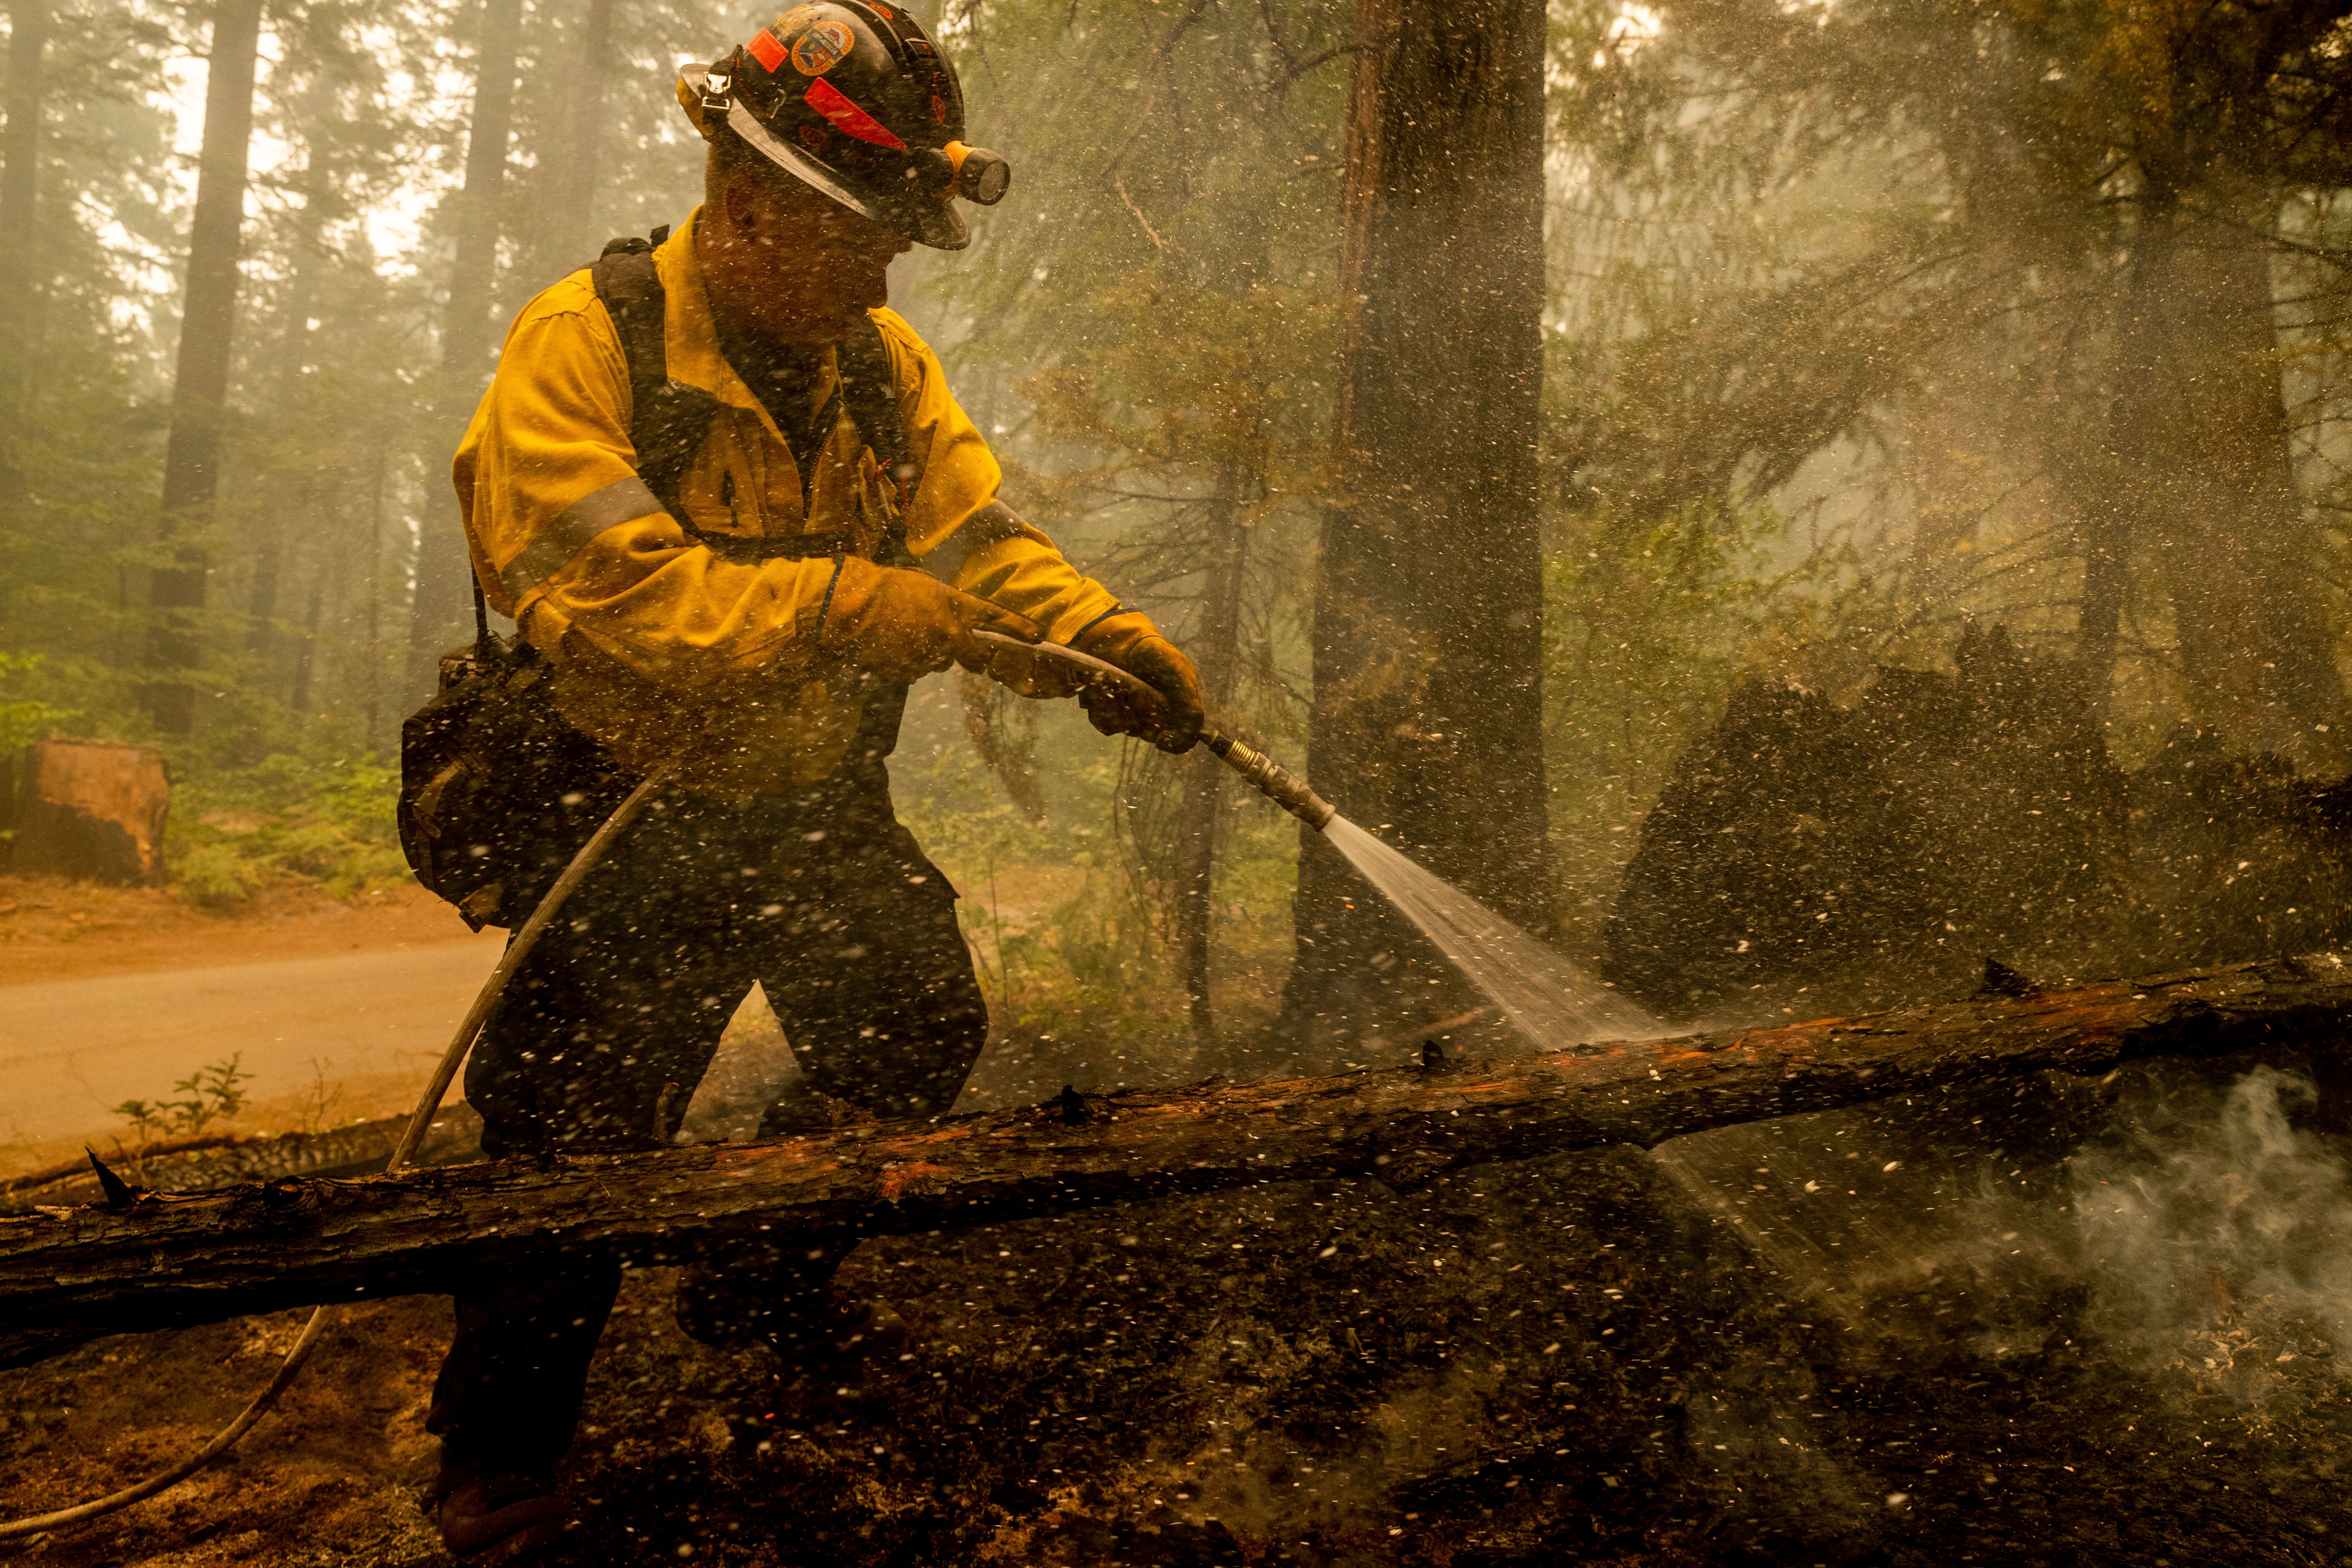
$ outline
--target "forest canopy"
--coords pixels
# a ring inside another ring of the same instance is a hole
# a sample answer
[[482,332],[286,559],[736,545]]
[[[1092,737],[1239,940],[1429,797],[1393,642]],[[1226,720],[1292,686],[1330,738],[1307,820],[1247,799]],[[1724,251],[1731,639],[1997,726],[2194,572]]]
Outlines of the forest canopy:
[[[1644,813],[1744,676],[1848,699],[1882,666],[1942,668],[1972,622],[2065,668],[2120,763],[2145,761],[2186,730],[2327,776],[2343,773],[2347,469],[2346,324],[2352,25],[2315,5],[1563,0],[1549,10],[1543,63],[1539,686],[1550,863],[1533,924],[1592,952]],[[0,719],[162,744],[198,795],[263,792],[279,808],[330,798],[350,842],[312,861],[348,879],[394,874],[379,810],[399,725],[468,622],[447,460],[514,311],[612,237],[687,220],[702,151],[671,96],[678,63],[715,58],[765,16],[667,0],[16,1],[9,12],[0,250]],[[1331,444],[1350,318],[1343,294],[1351,74],[1404,8],[1262,0],[950,0],[933,21],[963,72],[975,137],[1011,158],[1016,183],[967,253],[902,261],[893,300],[935,344],[1007,466],[1007,498],[1198,656],[1214,700],[1293,757],[1308,736],[1318,529],[1354,482]],[[966,879],[1005,859],[1082,864],[1116,880],[1097,985],[1132,963],[1262,974],[1286,957],[1291,834],[1149,751],[1115,753],[1062,716],[977,689],[916,710],[898,771]],[[175,853],[233,893],[237,880],[183,812]],[[1492,7],[1433,14],[1438,30],[1487,26]],[[998,1002],[1018,984],[998,930]],[[1475,369],[1493,344],[1443,344]]]

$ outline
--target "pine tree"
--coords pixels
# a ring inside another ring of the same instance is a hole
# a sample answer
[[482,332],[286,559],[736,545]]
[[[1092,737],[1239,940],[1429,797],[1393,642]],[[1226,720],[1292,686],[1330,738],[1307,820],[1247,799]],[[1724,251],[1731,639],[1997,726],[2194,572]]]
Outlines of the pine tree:
[[[442,333],[438,424],[453,449],[489,377],[494,343],[491,320],[521,23],[521,0],[483,0],[478,38],[475,87],[463,185],[454,203],[454,248]],[[471,567],[462,527],[451,503],[443,503],[420,540],[409,632],[406,684],[414,696],[430,689],[438,655],[464,634],[471,589]]]
[[150,600],[155,616],[149,636],[149,663],[155,676],[146,700],[156,728],[167,736],[185,737],[193,728],[201,633],[213,552],[209,533],[228,407],[261,0],[218,0],[212,27],[197,199],[189,238],[186,291],[163,485],[163,537],[168,563],[151,573]]
[[10,44],[0,111],[5,114],[5,132],[0,132],[0,231],[12,241],[0,248],[0,410],[5,410],[9,430],[0,436],[0,505],[22,506],[28,496],[17,448],[20,415],[29,392],[37,310],[39,167],[44,112],[44,68],[52,0],[16,0],[11,10]]

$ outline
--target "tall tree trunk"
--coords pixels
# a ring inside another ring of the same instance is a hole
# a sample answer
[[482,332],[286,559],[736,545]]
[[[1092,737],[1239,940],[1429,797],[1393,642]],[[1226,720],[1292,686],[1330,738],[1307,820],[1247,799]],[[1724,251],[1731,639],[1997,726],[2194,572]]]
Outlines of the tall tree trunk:
[[382,699],[383,655],[381,633],[380,595],[383,579],[382,556],[390,453],[381,442],[375,451],[362,582],[365,626],[363,644],[365,666],[363,732],[370,754],[382,753]]
[[[1213,1047],[1216,1024],[1209,993],[1213,900],[1224,768],[1195,766],[1181,771],[1182,795],[1178,816],[1178,868],[1174,935],[1192,1028],[1199,1048]],[[1229,711],[1237,679],[1241,614],[1248,533],[1242,521],[1243,491],[1256,477],[1233,463],[1221,469],[1210,531],[1210,565],[1205,574],[1202,617],[1188,646],[1199,669],[1211,712]]]
[[0,247],[0,410],[7,423],[0,432],[0,504],[20,505],[30,493],[16,445],[23,430],[22,414],[28,412],[29,376],[37,353],[41,248],[37,223],[46,41],[50,24],[49,0],[16,0],[11,10],[11,39],[5,87],[5,132],[0,132],[0,233],[8,238]]
[[[332,194],[331,163],[320,136],[309,139],[290,259],[290,275],[276,334],[275,356],[282,381],[277,391],[278,406],[289,415],[299,414],[311,376],[309,351],[310,314],[319,293],[324,220]],[[324,500],[324,457],[312,454],[273,475],[271,503],[256,525],[256,551],[248,608],[247,648],[266,686],[280,641],[276,622],[279,589],[292,520],[312,518]],[[324,125],[333,108],[331,92],[315,89],[307,95],[301,110],[306,127]]]
[[211,40],[196,204],[192,224],[186,289],[162,496],[162,538],[173,563],[152,574],[149,662],[158,678],[147,689],[147,707],[159,731],[169,736],[186,736],[193,727],[194,689],[191,679],[199,660],[199,622],[210,568],[207,528],[217,487],[219,453],[230,376],[261,0],[218,0]]
[[274,627],[286,531],[284,508],[271,505],[265,515],[254,521],[256,546],[247,597],[247,650],[258,676],[266,679],[269,658],[276,643]]
[[[492,370],[494,346],[490,309],[495,286],[500,210],[511,122],[521,10],[520,0],[484,0],[478,45],[477,86],[463,185],[456,202],[456,245],[444,330],[438,425],[453,449]],[[470,564],[462,526],[453,505],[445,505],[440,524],[426,527],[420,543],[409,633],[406,684],[419,698],[431,688],[440,652],[462,637],[468,621]]]
[[[2152,280],[2161,268],[2160,252],[2168,248],[2169,223],[2153,223],[2143,206],[2118,301],[2104,410],[2093,450],[2064,450],[2057,467],[2062,497],[2075,523],[2085,564],[2075,641],[2076,676],[2095,720],[2103,724],[2110,709],[2137,525],[2152,506],[2151,466],[2142,443],[2151,436],[2139,410],[2158,370],[2157,349],[2161,336],[2152,317]],[[2074,433],[2068,422],[2057,421],[2062,449]]]
[[594,257],[603,237],[593,229],[593,211],[597,182],[598,151],[604,120],[604,93],[610,53],[614,0],[586,0],[573,73],[566,98],[567,111],[558,118],[559,142],[543,152],[545,211],[534,215],[539,229],[532,289],[552,282],[566,269],[583,265]]
[[297,651],[289,700],[289,710],[298,715],[307,714],[310,708],[317,650],[329,573],[322,568],[311,578],[305,614],[305,632]]
[[[1335,451],[1342,499],[1325,516],[1315,595],[1309,761],[1316,786],[1349,815],[1521,923],[1545,930],[1551,907],[1540,729],[1541,582],[1536,449],[1541,374],[1544,8],[1531,0],[1359,0],[1340,285],[1344,326]],[[1459,977],[1312,832],[1304,833],[1295,921],[1299,948],[1285,999],[1288,1034],[1319,1057],[1350,1036],[1408,1028],[1472,1004]]]
[[2281,381],[2269,236],[2273,204],[2265,193],[2249,192],[2220,218],[2160,205],[2143,218],[2141,330],[2150,336],[2145,369],[2124,383],[2130,440],[2143,456],[2145,511],[2134,532],[2173,609],[2184,686],[2182,716],[2224,735],[2235,747],[2277,752],[2306,764],[2339,769],[2346,759],[2344,689],[2321,596],[2318,541],[2295,483]]
[[[1264,381],[1245,369],[1212,401],[1217,448],[1214,499],[1205,519],[1202,610],[1188,642],[1211,713],[1228,725],[1241,664],[1240,642],[1250,536],[1244,508],[1265,496],[1270,464]],[[1194,765],[1179,768],[1173,941],[1197,1058],[1204,1071],[1223,1071],[1229,1065],[1220,1049],[1210,991],[1213,895],[1226,781],[1224,769]],[[1255,202],[1227,202],[1195,217],[1186,263],[1200,289],[1239,302],[1271,279],[1272,250],[1265,208]]]

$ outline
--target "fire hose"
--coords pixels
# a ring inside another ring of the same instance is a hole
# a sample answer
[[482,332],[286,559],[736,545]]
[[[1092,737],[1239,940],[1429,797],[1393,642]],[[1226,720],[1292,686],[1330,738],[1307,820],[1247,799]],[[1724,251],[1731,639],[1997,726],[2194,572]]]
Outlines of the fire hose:
[[[642,812],[674,769],[666,763],[646,776],[580,849],[508,945],[439,1061],[416,1110],[385,1163],[386,1173],[404,1168],[414,1156],[472,1043],[516,970],[574,889]],[[195,1474],[235,1446],[290,1385],[330,1325],[336,1309],[324,1305],[316,1308],[270,1382],[229,1425],[178,1464],[108,1496],[45,1514],[0,1522],[0,1540],[17,1538],[84,1522],[151,1497]]]
[[[412,1160],[478,1035],[510,979],[564,902],[639,816],[675,769],[667,763],[647,774],[584,844],[508,945],[436,1066],[415,1111],[386,1162],[385,1174],[403,1169]],[[48,1513],[0,1522],[0,1540],[15,1539],[82,1523],[157,1494],[194,1475],[232,1448],[291,1384],[333,1320],[334,1307],[316,1307],[270,1382],[232,1422],[178,1464],[105,1497]],[[1320,832],[1333,819],[1336,809],[1263,752],[1205,725],[1200,742],[1275,804]],[[984,643],[1055,658],[1080,668],[1095,679],[1123,685],[1156,699],[1152,688],[1115,665],[1068,647],[979,631],[972,635]]]

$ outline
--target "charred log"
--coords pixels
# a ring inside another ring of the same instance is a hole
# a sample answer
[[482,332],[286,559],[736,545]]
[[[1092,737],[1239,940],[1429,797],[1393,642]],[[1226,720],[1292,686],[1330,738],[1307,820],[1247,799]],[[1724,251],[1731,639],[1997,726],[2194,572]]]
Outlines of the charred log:
[[[106,1152],[106,1162],[141,1185],[159,1191],[185,1194],[267,1181],[287,1175],[337,1177],[380,1173],[410,1119],[404,1114],[319,1131],[263,1135],[226,1133],[125,1147],[117,1142]],[[106,1195],[87,1158],[77,1158],[0,1183],[0,1217],[11,1212],[102,1201]],[[415,1166],[479,1162],[479,1116],[462,1101],[443,1107],[411,1162]]]
[[2300,1044],[2332,1051],[2352,1021],[2352,963],[2329,955],[1813,1022],[1471,1064],[1405,1068],[1316,1079],[1058,1098],[1042,1106],[918,1123],[880,1123],[778,1142],[484,1163],[346,1181],[294,1177],[201,1195],[145,1194],[118,1212],[92,1205],[0,1220],[0,1365],[19,1365],[100,1335],[198,1322],[312,1302],[447,1290],[456,1280],[555,1251],[604,1255],[643,1266],[787,1238],[936,1232],[1141,1198],[1351,1175],[1411,1185],[1456,1167],[1607,1145],[1647,1145],[1708,1128],[1920,1092],[1940,1093],[2043,1068],[2093,1073],[2134,1058]]

